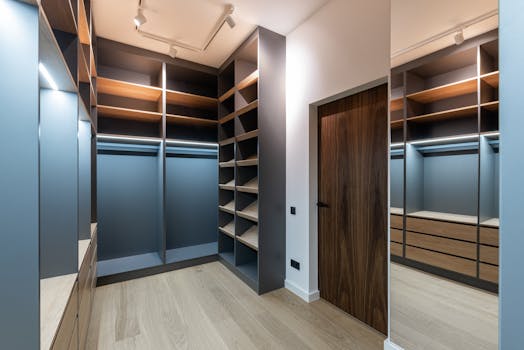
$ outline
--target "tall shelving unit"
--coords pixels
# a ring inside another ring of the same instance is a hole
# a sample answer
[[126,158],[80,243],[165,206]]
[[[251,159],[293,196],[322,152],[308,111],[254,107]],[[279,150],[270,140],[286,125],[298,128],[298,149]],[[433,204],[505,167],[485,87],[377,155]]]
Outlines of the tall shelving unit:
[[[100,227],[100,256],[99,283],[106,283],[216,259],[217,241],[214,232],[217,220],[215,208],[217,204],[216,192],[208,190],[217,186],[217,146],[216,141],[217,119],[217,69],[185,61],[104,39],[98,38],[97,110],[99,121],[98,125],[99,165],[98,187],[99,195],[98,212]],[[126,188],[130,198],[119,198],[112,188],[119,183]],[[114,169],[114,163],[117,159],[127,164],[120,169]],[[135,219],[147,225],[132,224]],[[131,170],[139,177],[132,180]],[[134,220],[126,220],[132,211]]]
[[222,262],[260,294],[283,286],[285,267],[285,183],[285,156],[281,150],[285,148],[285,94],[284,90],[285,38],[259,27],[220,69],[218,89],[219,93],[219,124],[218,128],[219,150],[219,204],[218,209],[219,221],[218,232],[219,256]]
[[[3,243],[10,246],[11,253],[2,255],[2,266],[11,270],[2,272],[6,286],[2,290],[2,345],[7,348],[20,349],[33,348],[50,349],[84,349],[96,280],[96,218],[91,211],[92,137],[96,128],[96,114],[92,114],[93,81],[92,75],[97,66],[90,55],[92,51],[90,13],[90,2],[57,0],[25,1],[6,0],[1,2],[2,13],[7,14],[2,22],[0,41],[6,53],[2,55],[2,73],[14,86],[3,87],[2,106],[6,111],[1,141],[23,143],[24,147],[11,148],[9,156],[2,160],[6,170],[0,177],[2,192],[2,222],[6,230],[2,235]],[[13,34],[13,28],[23,35],[23,40]],[[11,271],[17,265],[16,274]],[[17,104],[16,111],[11,104]],[[89,66],[84,65],[87,59]]]
[[391,120],[391,244],[392,260],[452,279],[495,292],[498,288],[498,77],[498,41],[496,32],[491,32],[476,38],[472,39],[457,47],[451,47],[396,68],[392,70]]

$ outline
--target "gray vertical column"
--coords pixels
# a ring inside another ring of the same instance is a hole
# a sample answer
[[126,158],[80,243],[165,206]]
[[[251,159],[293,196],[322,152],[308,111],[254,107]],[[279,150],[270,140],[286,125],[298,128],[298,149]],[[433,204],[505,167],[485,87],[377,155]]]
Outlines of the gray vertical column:
[[414,146],[410,144],[406,144],[405,160],[406,164],[406,171],[405,175],[406,179],[406,190],[405,188],[406,203],[405,214],[407,214],[422,210],[424,201],[424,161],[423,157]]
[[165,192],[166,184],[166,141],[165,143],[166,137],[166,63],[162,62],[162,93],[161,108],[162,112],[161,133],[162,142],[159,147],[158,162],[159,169],[158,170],[159,178],[158,182],[159,190],[158,188],[159,198],[159,214],[158,221],[159,219],[158,247],[160,258],[164,264],[166,260],[166,244],[167,236],[166,207],[166,196]]
[[495,217],[496,207],[495,201],[499,199],[495,197],[495,154],[486,137],[482,136],[480,138],[480,146],[479,153],[480,151],[479,196],[479,221],[482,222],[491,218]]
[[45,89],[41,89],[40,94],[40,278],[46,278],[78,272],[78,205],[79,201],[78,192],[79,165],[78,156],[78,97],[76,93],[72,93]]
[[0,256],[0,277],[2,286],[0,290],[0,347],[4,349],[39,349],[39,207],[38,155],[39,151],[38,136],[39,113],[38,108],[38,37],[38,8],[20,2],[11,0],[0,0],[0,77],[0,149],[0,245],[2,249]]
[[80,241],[81,240],[90,238],[91,208],[91,139],[92,135],[91,130],[91,123],[87,121],[79,121],[78,128],[78,162],[79,166],[78,175],[78,188],[79,205],[78,212],[78,224],[79,228],[78,233]]
[[522,181],[522,177],[524,170],[524,159],[523,155],[524,145],[524,118],[522,118],[522,83],[524,79],[524,71],[522,65],[524,61],[524,47],[521,42],[524,35],[524,22],[521,17],[524,12],[524,1],[500,0],[500,54],[500,123],[500,177],[501,181],[500,210],[500,278],[499,282],[500,290],[500,349],[522,349],[522,336],[524,312],[524,270],[522,266],[522,254],[524,247],[524,222],[523,218],[524,188]]

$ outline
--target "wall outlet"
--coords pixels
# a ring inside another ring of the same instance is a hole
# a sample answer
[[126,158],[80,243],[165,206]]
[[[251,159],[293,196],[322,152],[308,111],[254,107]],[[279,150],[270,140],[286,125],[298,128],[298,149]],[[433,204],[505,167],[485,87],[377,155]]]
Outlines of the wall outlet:
[[290,212],[292,215],[296,215],[296,207],[290,207]]
[[290,262],[291,267],[296,268],[294,269],[300,270],[300,263],[295,260],[291,259]]

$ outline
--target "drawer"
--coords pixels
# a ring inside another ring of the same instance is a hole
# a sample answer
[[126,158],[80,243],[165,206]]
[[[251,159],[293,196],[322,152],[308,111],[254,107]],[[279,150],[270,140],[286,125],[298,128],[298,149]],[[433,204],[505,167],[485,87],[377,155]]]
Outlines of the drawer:
[[496,266],[480,263],[479,270],[479,275],[480,279],[498,284],[498,280],[499,268]]
[[499,265],[499,248],[495,247],[480,245],[480,261],[495,265]]
[[407,217],[406,222],[406,230],[414,232],[431,234],[444,237],[458,239],[476,243],[477,241],[477,226],[472,225],[453,223],[419,218]]
[[439,252],[458,256],[476,260],[477,256],[477,245],[474,243],[464,242],[436,236],[432,236],[406,231],[406,244]]
[[78,317],[75,321],[73,333],[69,344],[68,350],[78,350],[78,344],[79,346],[78,337]]
[[391,255],[393,255],[401,257],[403,256],[403,248],[402,244],[397,243],[393,242],[390,242],[390,250]]
[[476,277],[476,263],[477,262],[436,252],[432,252],[424,249],[408,246],[406,246],[406,258],[437,267],[447,270],[471,276]]
[[404,216],[391,214],[390,217],[390,225],[392,228],[401,229],[402,231],[403,227],[403,217]]
[[499,229],[493,228],[484,227],[480,227],[480,243],[483,244],[491,245],[499,247]]
[[403,241],[403,231],[401,230],[391,228],[390,230],[391,240],[393,242],[402,243]]
[[68,349],[72,336],[74,332],[74,327],[76,322],[78,306],[78,284],[76,281],[66,307],[56,335],[53,344],[51,348],[54,350],[61,350]]

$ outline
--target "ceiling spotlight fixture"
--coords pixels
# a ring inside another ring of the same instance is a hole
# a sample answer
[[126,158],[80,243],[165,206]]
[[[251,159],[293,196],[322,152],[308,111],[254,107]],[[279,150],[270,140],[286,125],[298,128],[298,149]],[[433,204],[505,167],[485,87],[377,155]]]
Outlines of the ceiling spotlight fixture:
[[231,29],[232,29],[236,26],[236,22],[235,21],[231,15],[228,15],[225,20]]
[[136,27],[140,27],[142,25],[147,22],[147,20],[143,13],[143,10],[140,8],[139,7],[137,14],[134,18],[134,25],[135,23]]
[[178,52],[175,47],[176,46],[170,45],[169,51],[168,54],[170,57],[174,59],[176,56]]
[[462,29],[456,33],[454,37],[455,43],[456,45],[460,45],[465,41],[464,36],[463,30]]

